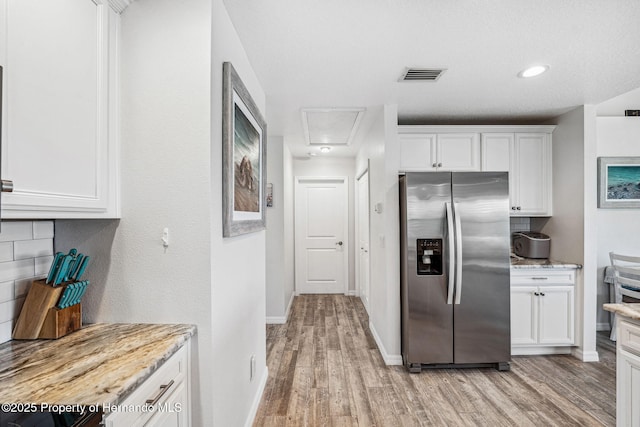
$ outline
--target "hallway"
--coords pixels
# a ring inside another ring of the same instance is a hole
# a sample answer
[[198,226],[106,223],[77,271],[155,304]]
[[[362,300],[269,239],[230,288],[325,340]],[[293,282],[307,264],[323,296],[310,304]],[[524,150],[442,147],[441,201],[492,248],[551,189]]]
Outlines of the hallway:
[[267,360],[269,376],[254,426],[419,426],[427,425],[548,426],[556,425],[615,426],[615,349],[606,338],[599,336],[600,363],[583,363],[570,356],[517,356],[512,359],[511,372],[504,373],[493,369],[449,369],[427,370],[419,374],[409,374],[403,366],[385,366],[369,330],[367,314],[359,298],[340,295],[303,295],[295,298],[288,324],[267,326]]

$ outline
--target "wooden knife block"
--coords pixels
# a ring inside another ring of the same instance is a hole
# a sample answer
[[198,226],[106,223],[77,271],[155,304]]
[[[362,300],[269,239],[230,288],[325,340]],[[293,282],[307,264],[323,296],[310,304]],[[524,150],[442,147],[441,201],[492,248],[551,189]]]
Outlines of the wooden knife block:
[[54,287],[45,283],[45,280],[34,280],[26,298],[11,338],[18,340],[27,339],[56,339],[61,337],[81,328],[82,322],[81,303],[60,310],[56,306],[65,288],[73,282],[68,282]]

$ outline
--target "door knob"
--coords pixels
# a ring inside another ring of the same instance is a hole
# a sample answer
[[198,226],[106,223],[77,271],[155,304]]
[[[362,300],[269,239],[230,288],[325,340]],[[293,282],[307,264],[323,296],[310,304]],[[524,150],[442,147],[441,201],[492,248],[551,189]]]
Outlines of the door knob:
[[336,245],[341,246],[343,245],[343,242],[342,241],[338,241],[336,244]]

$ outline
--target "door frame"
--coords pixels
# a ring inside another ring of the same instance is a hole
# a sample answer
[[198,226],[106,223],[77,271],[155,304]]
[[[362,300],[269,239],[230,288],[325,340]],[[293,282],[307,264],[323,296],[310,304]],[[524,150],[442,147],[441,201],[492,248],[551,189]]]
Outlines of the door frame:
[[343,222],[345,226],[343,240],[343,248],[344,278],[343,276],[344,287],[343,291],[344,295],[348,295],[349,289],[349,269],[350,271],[349,258],[350,245],[349,238],[349,177],[345,176],[295,176],[294,179],[294,291],[295,295],[300,295],[296,274],[298,253],[299,249],[296,244],[297,238],[297,223],[296,219],[297,213],[295,198],[297,197],[301,181],[321,182],[326,181],[342,181],[342,184],[345,185],[344,198],[344,205]]
[[370,311],[371,277],[371,236],[370,199],[371,201],[370,185],[369,162],[368,160],[366,169],[357,175],[356,182],[354,186],[355,191],[354,209],[355,207],[355,240],[358,246],[361,240],[360,231],[360,222],[361,218],[360,205],[360,191],[359,182],[362,177],[367,175],[367,195],[368,203],[367,207],[368,225],[367,229],[369,246],[369,296],[366,301],[362,300],[362,292],[360,272],[361,269],[360,252],[356,250],[355,263],[355,278],[356,294],[360,297],[367,312],[369,315]]

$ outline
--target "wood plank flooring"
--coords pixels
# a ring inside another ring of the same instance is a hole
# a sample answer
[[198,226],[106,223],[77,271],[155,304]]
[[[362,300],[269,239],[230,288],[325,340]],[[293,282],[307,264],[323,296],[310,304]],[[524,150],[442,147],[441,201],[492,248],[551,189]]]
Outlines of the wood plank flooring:
[[306,295],[295,298],[288,324],[267,326],[267,359],[269,377],[254,425],[259,426],[458,426],[615,426],[615,349],[603,334],[598,336],[600,363],[583,363],[570,356],[513,357],[510,372],[499,372],[494,369],[450,369],[426,370],[419,374],[409,374],[403,366],[385,366],[369,330],[367,314],[359,298],[340,295]]

